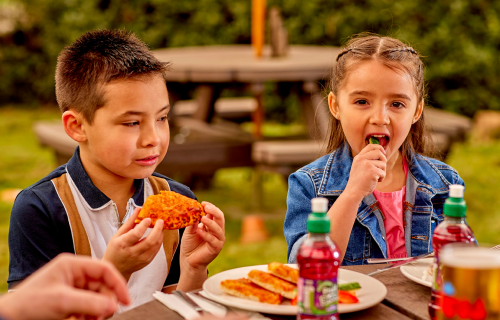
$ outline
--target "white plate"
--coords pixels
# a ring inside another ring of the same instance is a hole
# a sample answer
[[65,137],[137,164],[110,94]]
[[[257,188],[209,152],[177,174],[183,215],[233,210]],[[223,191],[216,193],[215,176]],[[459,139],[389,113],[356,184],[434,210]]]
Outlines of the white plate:
[[[254,269],[258,270],[267,271],[267,265],[260,265],[256,266],[244,267],[225,271],[212,276],[207,279],[203,286],[204,293],[211,299],[215,301],[229,306],[247,310],[271,314],[290,315],[297,315],[297,307],[290,305],[289,299],[279,305],[267,304],[236,297],[224,293],[220,288],[221,281],[228,279],[237,279],[246,277],[249,272]],[[356,282],[360,283],[361,289],[356,293],[360,302],[353,304],[339,304],[338,313],[347,313],[362,310],[374,306],[383,300],[386,296],[387,290],[384,284],[377,280],[369,276],[353,271],[343,269],[339,269],[339,283]],[[296,268],[296,265],[288,265]]]
[[408,278],[418,283],[428,287],[432,286],[433,279],[431,274],[429,274],[430,267],[433,263],[434,258],[425,258],[427,259],[422,259],[415,262],[404,265],[400,267],[401,272]]

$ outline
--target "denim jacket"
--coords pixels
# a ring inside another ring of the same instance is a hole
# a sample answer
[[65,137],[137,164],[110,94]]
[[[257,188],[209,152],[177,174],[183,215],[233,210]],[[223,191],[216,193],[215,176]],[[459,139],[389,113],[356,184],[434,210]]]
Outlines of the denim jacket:
[[[414,256],[432,251],[431,237],[435,228],[443,219],[443,204],[447,197],[450,184],[464,184],[457,171],[443,162],[414,153],[409,164],[409,169],[406,184],[406,196],[403,206],[403,219],[406,250],[408,256]],[[287,211],[284,226],[284,232],[288,247],[288,261],[294,264],[300,246],[307,236],[306,221],[311,209],[310,200],[315,197],[323,197],[328,199],[330,208],[347,185],[353,159],[349,146],[345,144],[332,153],[324,156],[298,170],[289,177],[289,189],[287,199]],[[364,264],[368,258],[387,258],[387,251],[386,234],[382,215],[377,201],[371,193],[363,199],[359,206],[346,251],[344,256],[343,265],[355,265]]]

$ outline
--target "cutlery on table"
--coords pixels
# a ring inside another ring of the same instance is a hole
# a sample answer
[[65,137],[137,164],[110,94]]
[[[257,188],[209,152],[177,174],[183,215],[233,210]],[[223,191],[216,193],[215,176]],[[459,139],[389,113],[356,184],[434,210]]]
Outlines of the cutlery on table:
[[[372,264],[389,263],[401,261],[404,261],[415,258],[416,257],[405,257],[403,258],[388,258],[390,259],[382,258],[368,258],[367,261],[368,264]],[[428,257],[433,257],[433,254],[429,254],[431,255],[425,256]],[[499,248],[500,250],[500,245]]]
[[185,292],[177,290],[174,290],[172,293],[178,296],[186,302],[197,312],[201,315],[205,314],[204,313],[204,310],[194,301],[188,296]]
[[408,264],[416,261],[430,256],[433,255],[433,252],[429,252],[421,255],[409,258],[409,259],[396,262],[390,265],[367,274],[367,275],[372,276],[379,273]]

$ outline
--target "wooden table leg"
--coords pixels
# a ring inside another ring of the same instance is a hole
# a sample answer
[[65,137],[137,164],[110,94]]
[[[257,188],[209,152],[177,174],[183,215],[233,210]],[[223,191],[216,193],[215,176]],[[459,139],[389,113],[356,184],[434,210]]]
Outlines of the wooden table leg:
[[329,112],[326,97],[322,96],[320,88],[317,82],[304,82],[299,91],[299,95],[301,102],[302,111],[305,118],[309,134],[312,139],[317,139],[321,140],[325,139],[328,131],[330,113]]
[[216,100],[219,98],[222,91],[222,86],[215,84],[207,85],[209,84],[202,84],[196,88],[195,98],[197,102],[198,106],[197,111],[193,114],[193,118],[206,122],[211,122],[215,112],[214,105]]
[[258,139],[262,138],[262,125],[264,121],[264,116],[263,97],[264,87],[263,83],[255,83],[251,85],[251,90],[253,95],[257,101],[257,108],[252,114],[252,120],[254,124],[254,136]]

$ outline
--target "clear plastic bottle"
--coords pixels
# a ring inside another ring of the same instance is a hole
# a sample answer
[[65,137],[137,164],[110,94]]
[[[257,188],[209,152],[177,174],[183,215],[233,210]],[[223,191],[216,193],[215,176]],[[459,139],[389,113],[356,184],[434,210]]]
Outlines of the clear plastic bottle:
[[340,254],[338,249],[329,236],[330,228],[330,222],[329,218],[326,214],[328,207],[328,200],[324,198],[313,198],[311,201],[312,209],[307,221],[307,230],[309,234],[307,238],[299,249],[297,260],[299,269],[298,292],[297,300],[298,310],[297,319],[334,320],[339,320],[337,309],[338,303],[338,288],[337,281],[338,269],[340,265]]
[[441,275],[439,267],[439,252],[440,248],[449,243],[464,243],[474,245],[478,245],[471,228],[466,224],[466,205],[463,199],[464,189],[463,185],[450,185],[449,190],[449,197],[445,202],[443,209],[444,221],[435,228],[432,238],[432,243],[435,256],[433,268],[433,284],[431,290],[431,298],[428,305],[429,315],[434,320],[437,318],[437,313],[440,309],[441,301]]

